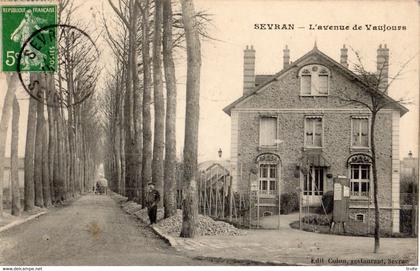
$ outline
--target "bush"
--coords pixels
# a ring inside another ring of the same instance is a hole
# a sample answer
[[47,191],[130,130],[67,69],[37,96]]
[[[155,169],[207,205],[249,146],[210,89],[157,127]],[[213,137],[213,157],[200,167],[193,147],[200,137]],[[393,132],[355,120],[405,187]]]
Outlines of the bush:
[[412,231],[412,219],[413,211],[411,210],[401,209],[400,212],[400,228],[401,232],[406,233],[411,233]]
[[294,211],[300,210],[299,209],[299,198],[297,193],[293,192],[289,193],[285,193],[281,194],[281,214],[288,214]]
[[[332,213],[334,204],[333,193],[333,191],[329,191],[325,193],[324,193],[322,197],[322,203],[324,207],[327,214],[328,214]],[[324,210],[322,206],[322,205],[318,208],[317,213],[322,214],[324,214]]]
[[330,225],[330,220],[327,216],[323,215],[314,214],[312,215],[305,216],[302,218],[302,222],[308,224],[323,226],[327,226]]

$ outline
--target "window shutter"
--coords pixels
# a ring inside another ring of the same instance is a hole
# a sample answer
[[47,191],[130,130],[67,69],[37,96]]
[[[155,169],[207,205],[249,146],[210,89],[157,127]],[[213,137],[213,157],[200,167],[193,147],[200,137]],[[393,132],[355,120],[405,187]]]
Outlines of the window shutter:
[[313,119],[315,127],[314,144],[316,146],[321,147],[322,145],[322,119],[320,118],[316,118],[318,119]]
[[368,123],[368,119],[362,119],[360,120],[361,124],[361,145],[365,147],[366,147],[370,146],[368,144],[369,141],[368,140],[369,135],[368,131],[369,131]]
[[275,145],[275,140],[277,136],[277,119],[273,117],[262,117],[260,123],[260,145],[263,146],[271,146]]
[[353,125],[352,126],[353,131],[352,132],[353,140],[352,145],[355,146],[359,145],[359,141],[360,141],[359,137],[360,125],[360,120],[355,118],[352,118]]
[[321,94],[328,94],[328,75],[319,75],[318,90],[320,95]]
[[301,94],[306,95],[310,95],[311,93],[311,75],[302,75],[301,78]]
[[313,144],[313,121],[312,121],[313,119],[308,118],[304,121],[306,122],[305,127],[306,131],[305,129],[306,140],[305,145],[308,146],[312,146]]

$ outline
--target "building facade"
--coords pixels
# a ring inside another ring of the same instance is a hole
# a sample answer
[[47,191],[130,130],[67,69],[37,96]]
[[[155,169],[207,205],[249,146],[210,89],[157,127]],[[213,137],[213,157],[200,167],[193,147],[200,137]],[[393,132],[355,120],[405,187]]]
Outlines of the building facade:
[[[278,213],[278,194],[301,191],[303,205],[320,206],[323,193],[333,190],[333,178],[337,176],[347,176],[350,180],[350,198],[349,217],[362,223],[374,221],[373,214],[372,189],[370,126],[371,114],[365,107],[348,103],[352,99],[369,102],[369,96],[363,89],[358,76],[348,69],[347,58],[347,48],[341,48],[340,63],[320,51],[315,45],[313,49],[292,63],[290,59],[290,52],[286,45],[283,57],[283,69],[274,75],[255,75],[255,49],[251,46],[244,49],[244,95],[223,109],[231,118],[231,173],[235,190],[246,194],[250,189],[253,178],[257,179],[260,198],[261,215],[265,212]],[[391,103],[388,107],[380,111],[377,117],[375,136],[379,185],[379,205],[381,209],[381,225],[384,230],[399,232],[399,186],[400,182],[399,139],[399,121],[401,116],[407,112],[407,108],[395,103]],[[378,70],[388,73],[389,49],[385,46],[378,49]]]

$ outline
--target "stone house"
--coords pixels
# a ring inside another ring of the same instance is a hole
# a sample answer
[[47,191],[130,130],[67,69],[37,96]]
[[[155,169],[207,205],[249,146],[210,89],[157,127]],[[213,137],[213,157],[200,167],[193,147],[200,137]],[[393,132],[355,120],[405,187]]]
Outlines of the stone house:
[[[372,199],[370,135],[370,112],[361,106],[356,106],[343,100],[343,95],[363,101],[370,98],[362,88],[362,83],[356,74],[348,68],[347,47],[341,49],[340,62],[336,61],[319,50],[315,44],[314,48],[295,61],[290,62],[290,51],[287,45],[283,51],[283,69],[273,75],[255,75],[255,51],[252,45],[244,50],[243,85],[243,96],[223,109],[231,118],[231,172],[234,190],[245,194],[249,193],[253,178],[257,180],[260,197],[260,214],[278,214],[278,194],[302,191],[302,205],[307,206],[320,206],[323,193],[333,190],[333,178],[337,176],[347,176],[350,180],[350,195],[349,218],[362,223],[369,223],[374,220]],[[388,231],[399,232],[399,186],[400,182],[399,137],[399,119],[409,110],[395,102],[388,96],[383,96],[392,102],[378,114],[375,136],[376,140],[379,187],[379,203],[381,210],[381,227]],[[386,46],[377,48],[377,68],[387,77],[389,61],[389,50]]]

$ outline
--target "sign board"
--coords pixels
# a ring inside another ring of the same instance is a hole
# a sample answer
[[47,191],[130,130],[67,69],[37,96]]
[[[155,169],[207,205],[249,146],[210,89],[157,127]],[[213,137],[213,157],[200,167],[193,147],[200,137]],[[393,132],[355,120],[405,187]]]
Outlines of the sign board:
[[349,197],[350,195],[350,188],[347,186],[343,186],[344,190],[343,188],[343,197]]
[[349,179],[343,176],[339,176],[334,178],[334,205],[333,214],[332,219],[333,217],[333,222],[339,223],[340,222],[347,222],[349,218],[348,214],[349,198],[350,191],[349,186]]
[[334,201],[338,201],[342,199],[342,185],[339,183],[334,183]]

